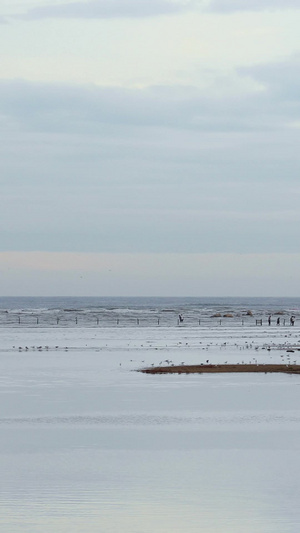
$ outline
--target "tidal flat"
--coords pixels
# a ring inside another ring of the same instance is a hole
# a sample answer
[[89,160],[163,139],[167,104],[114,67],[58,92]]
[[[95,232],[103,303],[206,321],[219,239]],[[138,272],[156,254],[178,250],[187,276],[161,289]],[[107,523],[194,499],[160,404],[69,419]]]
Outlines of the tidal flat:
[[267,373],[145,374],[136,370],[166,366],[211,365],[300,365],[299,343],[300,329],[296,327],[196,327],[56,328],[2,328],[0,355],[0,466],[1,482],[0,505],[0,531],[41,533],[97,532],[152,533],[183,532],[228,533],[298,533],[300,520],[298,475],[300,464],[300,376],[292,373]]

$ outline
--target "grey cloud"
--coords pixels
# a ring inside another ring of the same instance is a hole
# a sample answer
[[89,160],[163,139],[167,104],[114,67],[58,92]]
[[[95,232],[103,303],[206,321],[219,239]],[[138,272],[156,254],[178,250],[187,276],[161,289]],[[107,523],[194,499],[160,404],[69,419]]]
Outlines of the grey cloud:
[[300,98],[300,56],[296,56],[285,61],[278,62],[265,65],[259,65],[251,67],[238,69],[238,72],[242,75],[250,75],[265,86],[270,94],[275,96],[282,101],[294,101],[299,102]]
[[191,10],[197,10],[208,12],[230,13],[240,11],[276,10],[283,9],[300,9],[299,0],[209,0],[189,0],[183,1],[163,0],[88,0],[85,2],[81,1],[41,6],[39,6],[29,9],[26,13],[18,15],[17,18],[27,19],[32,20],[36,19],[51,18],[121,18],[125,17],[134,18],[150,17],[178,13]]
[[209,110],[211,103],[207,98],[189,97],[188,90],[185,98],[176,98],[176,90],[172,88],[161,90],[157,89],[131,90],[111,88],[81,87],[31,84],[24,82],[8,82],[0,84],[0,92],[2,113],[17,121],[26,128],[37,130],[60,131],[76,131],[95,132],[100,130],[105,125],[182,128],[195,128],[199,129],[230,127],[227,123],[230,119],[232,125],[235,120],[241,125],[241,117],[235,117],[234,111],[229,118],[225,103],[216,104],[214,113],[210,114]]
[[30,19],[55,18],[111,18],[134,17],[148,17],[176,13],[186,9],[187,5],[168,0],[90,0],[86,2],[79,1],[66,4],[54,5],[49,5],[33,8],[27,11],[21,18]]
[[209,4],[204,8],[208,11],[226,13],[230,13],[238,11],[250,11],[273,10],[283,10],[291,8],[294,9],[300,9],[300,5],[299,0],[211,0]]
[[287,79],[298,66],[298,58],[284,64],[268,65],[240,71],[240,75],[252,76],[266,86],[264,91],[233,98],[216,99],[205,95],[194,88],[160,87],[138,90],[84,86],[36,84],[19,81],[0,81],[0,165],[2,206],[0,211],[1,249],[27,249],[97,251],[283,251],[297,251],[299,219],[299,130],[282,127],[300,112],[300,99],[287,93],[295,78]]
[[[28,130],[37,131],[100,133],[103,129],[114,126],[125,127],[130,126],[146,128],[153,127],[207,131],[244,131],[267,130],[280,127],[294,117],[295,107],[300,110],[299,92],[294,89],[294,78],[291,73],[291,79],[279,76],[282,71],[292,73],[298,64],[298,60],[287,65],[257,67],[241,71],[241,75],[250,75],[266,85],[265,91],[232,97],[215,98],[201,92],[194,88],[164,87],[155,87],[143,89],[104,88],[92,86],[86,86],[38,84],[20,81],[0,81],[0,113],[8,120]],[[288,91],[293,92],[295,98],[293,110],[287,108]]]

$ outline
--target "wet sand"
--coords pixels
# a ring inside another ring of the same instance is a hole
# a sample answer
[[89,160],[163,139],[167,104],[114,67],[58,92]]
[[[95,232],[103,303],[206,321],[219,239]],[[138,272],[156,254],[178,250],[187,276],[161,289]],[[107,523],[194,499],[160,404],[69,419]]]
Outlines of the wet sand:
[[277,373],[300,374],[300,365],[286,364],[215,364],[217,365],[209,364],[201,365],[189,365],[167,366],[162,366],[146,368],[139,370],[141,372],[151,374],[162,374],[169,373],[183,374],[196,373],[254,373],[252,372],[261,373]]

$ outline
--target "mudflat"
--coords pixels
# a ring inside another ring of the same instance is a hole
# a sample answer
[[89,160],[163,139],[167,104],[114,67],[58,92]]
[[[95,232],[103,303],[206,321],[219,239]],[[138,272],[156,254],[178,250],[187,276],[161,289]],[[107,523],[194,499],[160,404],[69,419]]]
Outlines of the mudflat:
[[251,373],[255,372],[266,373],[277,373],[300,374],[300,365],[292,364],[214,364],[202,364],[198,365],[159,366],[141,369],[140,372],[151,374],[163,374],[167,373],[169,374],[174,373],[178,374],[201,373]]

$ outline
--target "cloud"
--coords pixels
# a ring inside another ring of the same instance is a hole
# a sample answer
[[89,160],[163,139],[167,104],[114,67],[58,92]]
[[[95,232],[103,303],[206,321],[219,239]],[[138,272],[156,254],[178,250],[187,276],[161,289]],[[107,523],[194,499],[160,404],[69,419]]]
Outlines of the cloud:
[[108,18],[116,18],[131,17],[129,18],[150,17],[177,13],[187,9],[190,3],[182,3],[170,0],[89,0],[85,2],[81,1],[64,4],[47,5],[33,8],[27,11],[21,18],[31,19],[54,18],[99,18],[103,19]]
[[27,129],[49,131],[98,132],[105,125],[148,127],[185,128],[202,129],[209,130],[238,129],[247,127],[246,121],[248,117],[248,127],[254,124],[254,116],[250,117],[248,111],[244,111],[244,116],[237,112],[237,108],[242,104],[235,101],[231,107],[229,101],[214,101],[204,96],[195,94],[187,89],[178,91],[173,87],[140,89],[106,88],[87,86],[37,84],[21,81],[17,82],[0,82],[0,108],[2,115],[9,117]]
[[289,61],[240,69],[237,74],[242,78],[250,77],[260,85],[261,89],[234,95],[216,95],[213,91],[181,86],[151,87],[140,89],[131,89],[108,87],[34,83],[22,81],[0,81],[0,111],[2,119],[30,131],[38,131],[80,133],[100,133],[109,127],[166,128],[177,130],[185,129],[199,131],[229,132],[248,131],[268,131],[284,127],[300,115],[300,84],[299,75],[300,59],[296,56]]
[[300,5],[298,0],[212,0],[206,4],[205,10],[214,12],[229,13],[240,11],[251,11],[274,10],[285,10],[290,8],[293,9],[300,9]]
[[66,3],[42,5],[31,8],[24,14],[16,16],[19,18],[31,20],[49,18],[84,18],[88,19],[129,18],[142,18],[173,14],[193,10],[208,12],[230,13],[240,11],[283,10],[290,9],[299,9],[300,5],[298,0],[191,0],[93,0]]
[[300,115],[300,98],[293,86],[297,82],[293,74],[299,70],[299,57],[288,61],[238,70],[239,75],[251,77],[262,86],[262,90],[231,95],[190,87],[151,87],[143,89],[32,83],[19,80],[0,82],[0,147],[2,208],[0,212],[1,250],[32,250],[130,252],[232,252],[297,251],[297,234],[300,221],[299,202],[299,136],[297,130],[287,126]]
[[283,101],[293,101],[300,102],[300,56],[298,55],[287,60],[265,65],[258,65],[246,68],[244,67],[237,70],[242,75],[248,75],[254,78],[265,86],[269,94],[275,95],[277,99]]
[[201,296],[210,295],[220,296],[248,294],[252,296],[273,295],[295,296],[295,289],[298,285],[300,254],[266,254],[220,254],[146,253],[135,254],[121,253],[112,254],[106,253],[72,253],[18,252],[0,252],[0,289],[2,295],[53,295],[57,294],[95,296],[95,287],[98,294],[110,296],[142,295],[147,294],[172,296],[201,294]]

